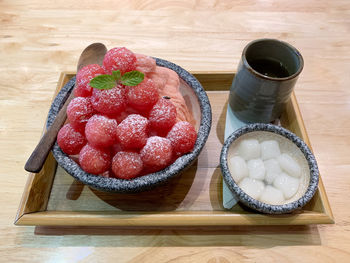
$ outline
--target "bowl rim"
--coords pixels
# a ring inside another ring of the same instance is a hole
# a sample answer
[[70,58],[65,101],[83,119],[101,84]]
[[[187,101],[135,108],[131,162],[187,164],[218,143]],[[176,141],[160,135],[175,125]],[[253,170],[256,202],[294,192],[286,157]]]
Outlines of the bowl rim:
[[[290,131],[280,126],[263,123],[253,123],[242,127],[233,132],[225,141],[220,156],[220,165],[223,178],[229,188],[238,200],[247,206],[260,212],[270,214],[279,214],[291,212],[303,206],[310,201],[318,188],[319,176],[319,172],[316,160],[310,149],[302,139]],[[291,141],[301,150],[308,164],[310,175],[310,180],[306,191],[298,200],[282,205],[273,205],[261,202],[253,198],[244,192],[238,185],[232,177],[229,170],[227,162],[227,157],[229,148],[232,143],[241,136],[245,134],[258,131],[263,131],[278,134]]]
[[[207,94],[199,81],[190,73],[181,67],[169,61],[158,58],[155,58],[157,66],[165,67],[174,70],[185,83],[193,90],[197,97],[201,111],[201,116],[200,125],[197,134],[197,139],[193,151],[180,157],[173,163],[164,169],[160,171],[142,176],[129,180],[114,178],[107,178],[99,175],[95,175],[87,173],[65,153],[61,149],[56,142],[52,149],[53,155],[60,166],[69,174],[74,178],[93,188],[106,192],[125,193],[134,193],[149,190],[159,185],[176,176],[191,165],[197,158],[204,146],[208,138],[211,129],[212,115],[210,103]],[[50,127],[59,110],[63,105],[70,93],[73,89],[75,84],[75,75],[67,83],[59,92],[52,104],[49,112],[46,127]]]

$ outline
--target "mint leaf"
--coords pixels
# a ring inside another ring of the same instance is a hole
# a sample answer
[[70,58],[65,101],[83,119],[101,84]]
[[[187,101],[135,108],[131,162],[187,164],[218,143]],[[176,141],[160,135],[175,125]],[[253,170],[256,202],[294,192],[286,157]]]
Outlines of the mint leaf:
[[121,82],[123,85],[130,86],[136,86],[142,82],[144,78],[144,74],[142,72],[136,71],[127,72],[122,77],[120,70],[112,71],[112,75],[108,75],[106,74],[97,76],[90,80],[90,86],[94,88],[102,90],[105,89],[111,89]]
[[121,83],[126,86],[136,86],[142,82],[144,78],[144,74],[141,72],[134,70],[136,71],[131,71],[124,74],[121,78]]
[[121,74],[120,70],[117,70],[112,72],[112,76],[114,77],[115,81],[117,81],[121,79]]
[[94,77],[90,82],[90,86],[97,89],[111,89],[115,87],[116,85],[116,81],[113,76],[109,75],[101,75]]

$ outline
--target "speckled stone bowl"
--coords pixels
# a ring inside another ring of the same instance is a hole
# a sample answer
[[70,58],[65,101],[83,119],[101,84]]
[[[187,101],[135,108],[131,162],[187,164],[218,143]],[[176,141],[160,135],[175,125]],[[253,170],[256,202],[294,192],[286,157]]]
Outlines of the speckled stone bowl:
[[[108,192],[129,193],[144,191],[166,182],[168,180],[178,175],[191,165],[197,158],[207,140],[211,127],[212,114],[211,113],[211,107],[206,93],[201,85],[195,77],[179,66],[173,63],[161,59],[155,58],[158,66],[166,67],[176,71],[180,78],[180,90],[185,100],[187,105],[192,112],[197,122],[196,128],[198,136],[193,151],[178,158],[174,163],[162,170],[157,172],[129,180],[118,179],[114,178],[108,178],[87,173],[80,168],[80,166],[64,153],[56,143],[53,148],[53,154],[59,165],[73,177],[87,185],[99,190]],[[47,128],[51,125],[59,110],[64,103],[70,92],[73,88],[75,83],[75,76],[64,86],[55,99],[50,109],[48,117]]]
[[[238,200],[247,206],[261,212],[271,214],[277,214],[288,213],[302,207],[311,200],[317,189],[319,178],[319,173],[317,164],[314,156],[306,144],[296,135],[282,127],[270,124],[255,123],[253,124],[247,125],[235,131],[226,140],[222,149],[220,159],[222,175],[229,188]],[[304,194],[296,200],[282,205],[270,205],[257,200],[251,197],[242,190],[234,180],[231,175],[228,165],[228,155],[231,146],[235,145],[235,142],[242,136],[257,131],[264,132],[268,132],[280,135],[289,140],[299,148],[305,159],[310,173],[310,177]]]

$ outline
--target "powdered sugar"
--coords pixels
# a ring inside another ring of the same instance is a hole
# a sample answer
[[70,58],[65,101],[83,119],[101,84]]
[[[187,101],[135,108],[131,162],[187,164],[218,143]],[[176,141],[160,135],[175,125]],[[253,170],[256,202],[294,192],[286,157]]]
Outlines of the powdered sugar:
[[95,148],[88,144],[82,148],[82,149],[79,156],[79,162],[82,168],[87,172],[93,174],[99,174],[103,173],[108,170],[111,164],[111,158],[109,152],[105,151],[104,150]]
[[138,176],[141,172],[143,168],[143,163],[141,159],[139,154],[135,152],[128,152],[120,151],[113,157],[112,164],[112,168],[113,172],[117,178],[126,179],[130,179]]
[[76,86],[74,90],[74,93],[75,97],[86,97],[91,96],[92,92],[92,88],[89,84],[91,79],[97,76],[105,73],[104,69],[101,66],[97,64],[91,64],[84,67],[77,73],[76,78]]
[[103,66],[105,70],[108,74],[110,74],[115,70],[119,70],[123,74],[130,71],[134,70],[136,66],[136,58],[135,54],[126,48],[124,47],[119,47],[111,49],[107,52],[104,58],[103,62]]
[[170,162],[172,158],[172,150],[171,143],[168,139],[161,137],[157,136],[153,136],[153,137],[148,138],[147,142],[143,149],[140,151],[141,158],[145,165],[149,167],[155,167],[159,169],[166,167]]
[[117,142],[117,138],[116,134],[117,128],[117,121],[114,119],[110,119],[104,116],[100,115],[93,115],[89,120],[86,126],[85,131],[86,137],[89,143],[97,147],[109,147],[113,145],[113,144]]
[[126,96],[124,86],[120,85],[108,90],[103,90],[93,89],[93,91],[91,101],[94,108],[96,110],[102,113],[109,114],[118,114],[123,111],[126,107]]
[[157,131],[158,132],[163,135],[166,135],[167,133],[175,123],[176,122],[176,118],[177,112],[175,107],[171,101],[171,100],[166,99],[164,98],[160,98],[156,104],[154,106],[150,112],[149,117],[149,119],[152,129]]
[[118,125],[117,130],[117,135],[122,146],[126,149],[142,148],[146,143],[148,135],[149,126],[149,121],[144,117],[140,115],[136,114],[131,114]]
[[62,127],[58,133],[57,138],[57,142],[58,144],[65,153],[69,155],[78,154],[82,148],[86,143],[86,140],[84,136],[81,132],[74,130],[72,126],[68,123]]
[[169,132],[167,136],[168,139],[170,140],[175,153],[178,154],[183,154],[191,151],[193,148],[197,138],[197,134],[194,127],[189,123],[185,121],[183,121],[175,124]]
[[83,130],[89,118],[93,115],[95,111],[90,100],[90,98],[78,97],[72,100],[69,104],[67,108],[67,116],[72,126],[76,129],[78,129]]
[[158,100],[159,95],[158,91],[154,85],[153,81],[151,79],[145,78],[140,84],[134,87],[129,87],[129,89],[127,95],[129,105],[138,110],[143,111],[149,111],[152,107]]

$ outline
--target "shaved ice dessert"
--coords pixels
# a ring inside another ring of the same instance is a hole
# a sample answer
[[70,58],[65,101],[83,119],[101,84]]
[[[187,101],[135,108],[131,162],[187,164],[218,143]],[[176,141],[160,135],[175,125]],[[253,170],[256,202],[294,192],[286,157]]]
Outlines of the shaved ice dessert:
[[246,134],[242,136],[230,147],[228,155],[228,166],[232,177],[244,192],[253,198],[262,202],[273,205],[280,205],[292,202],[301,197],[305,192],[310,179],[310,175],[307,162],[302,153],[292,142],[280,135],[267,132],[257,131]]
[[180,79],[176,72],[170,69],[158,66],[153,58],[140,54],[136,54],[125,48],[116,48],[109,50],[105,55],[102,66],[95,64],[88,65],[80,70],[76,76],[76,83],[74,91],[75,98],[71,101],[67,109],[68,122],[58,133],[57,142],[63,152],[71,156],[78,155],[79,159],[78,163],[83,170],[92,174],[128,180],[164,169],[171,164],[179,157],[192,151],[197,138],[196,122],[180,91]]

